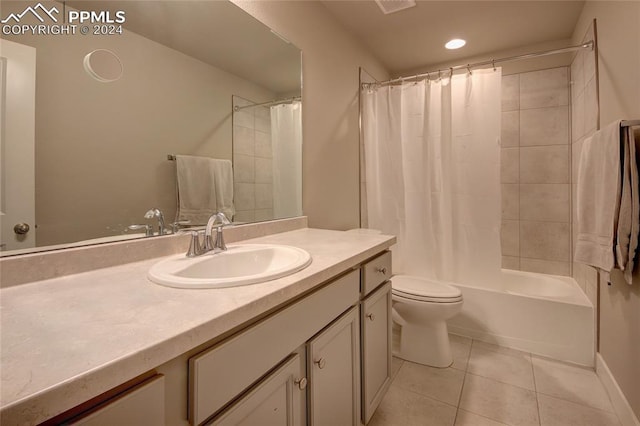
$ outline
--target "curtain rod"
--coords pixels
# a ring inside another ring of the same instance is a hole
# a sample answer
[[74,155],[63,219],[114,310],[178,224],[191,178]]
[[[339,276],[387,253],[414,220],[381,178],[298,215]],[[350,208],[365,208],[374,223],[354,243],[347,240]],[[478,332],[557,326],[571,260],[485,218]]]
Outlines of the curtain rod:
[[416,80],[428,78],[432,74],[439,74],[448,73],[453,74],[453,70],[466,69],[471,73],[471,69],[482,66],[491,65],[495,68],[496,63],[500,63],[546,56],[570,52],[583,49],[593,50],[595,41],[591,40],[579,45],[563,48],[537,52],[526,54],[478,62],[471,64],[453,66],[448,68],[431,71],[407,77],[401,77],[384,81],[372,83],[362,83],[362,87],[382,86],[391,85],[395,83],[401,83],[407,80]]
[[260,103],[250,105],[240,106],[234,106],[234,111],[239,111],[243,109],[248,108],[259,106],[267,106],[267,105],[271,106],[280,104],[291,103],[295,101],[300,101],[302,97],[298,96],[297,97],[287,98],[288,99],[277,100]]
[[640,126],[640,120],[623,120],[621,123],[621,127],[629,127]]

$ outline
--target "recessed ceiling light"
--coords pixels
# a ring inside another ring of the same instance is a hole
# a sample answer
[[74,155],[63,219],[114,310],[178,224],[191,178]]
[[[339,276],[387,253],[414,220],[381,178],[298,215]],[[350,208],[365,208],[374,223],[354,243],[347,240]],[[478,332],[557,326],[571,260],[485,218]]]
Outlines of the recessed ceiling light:
[[448,49],[457,49],[463,47],[466,43],[466,41],[462,39],[453,39],[451,40],[444,45]]

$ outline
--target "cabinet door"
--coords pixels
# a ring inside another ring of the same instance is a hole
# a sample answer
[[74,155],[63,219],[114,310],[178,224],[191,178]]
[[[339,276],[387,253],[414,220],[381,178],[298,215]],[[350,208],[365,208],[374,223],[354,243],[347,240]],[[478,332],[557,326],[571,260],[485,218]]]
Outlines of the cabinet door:
[[364,424],[368,423],[387,390],[391,382],[391,284],[389,281],[363,301],[361,310],[362,316],[361,322],[362,338],[362,360],[363,418]]
[[215,418],[209,425],[243,425],[250,426],[254,425],[269,426],[301,426],[305,424],[305,389],[307,380],[304,376],[305,370],[304,356],[295,353],[284,364],[262,380],[229,408]]
[[309,422],[311,426],[343,426],[359,424],[360,410],[360,358],[359,325],[358,306],[352,308],[336,321],[321,332],[308,343],[309,384]]

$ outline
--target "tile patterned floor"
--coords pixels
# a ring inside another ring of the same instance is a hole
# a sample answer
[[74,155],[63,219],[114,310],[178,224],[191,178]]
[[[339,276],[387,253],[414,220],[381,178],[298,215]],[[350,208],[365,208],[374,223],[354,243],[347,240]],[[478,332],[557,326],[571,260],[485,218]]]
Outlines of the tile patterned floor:
[[584,368],[451,334],[451,341],[454,358],[453,366],[445,369],[432,368],[394,358],[392,385],[369,424],[373,426],[454,426],[498,426],[502,425],[545,426],[607,426],[620,424],[602,384],[592,369]]

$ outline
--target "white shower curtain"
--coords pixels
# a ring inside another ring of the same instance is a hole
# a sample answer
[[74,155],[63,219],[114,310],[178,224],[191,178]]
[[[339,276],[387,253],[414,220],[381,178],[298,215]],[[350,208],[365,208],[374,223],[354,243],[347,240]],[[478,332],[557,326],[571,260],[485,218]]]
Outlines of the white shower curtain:
[[397,236],[398,243],[394,250],[394,272],[421,276],[446,281],[477,284],[497,279],[501,262],[500,241],[501,207],[500,166],[501,70],[478,70],[435,81],[426,81],[363,90],[363,112],[368,226]]
[[282,218],[302,215],[302,138],[301,115],[301,102],[297,101],[290,104],[275,105],[270,108],[271,119],[273,187],[273,213],[275,218]]

